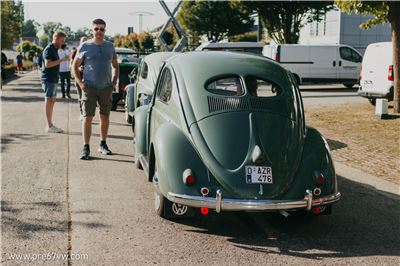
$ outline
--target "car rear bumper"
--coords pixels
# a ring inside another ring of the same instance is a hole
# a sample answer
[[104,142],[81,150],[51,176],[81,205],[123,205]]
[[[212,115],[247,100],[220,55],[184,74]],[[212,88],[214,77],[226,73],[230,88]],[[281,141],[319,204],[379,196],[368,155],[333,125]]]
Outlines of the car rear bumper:
[[177,194],[169,192],[167,198],[172,202],[185,205],[192,207],[199,208],[203,207],[211,209],[215,209],[218,213],[222,211],[274,211],[298,209],[306,209],[310,211],[312,207],[315,207],[330,204],[338,201],[341,196],[340,192],[320,198],[313,198],[312,191],[306,190],[304,199],[291,201],[292,200],[247,200],[223,198],[221,190],[218,190],[215,198],[199,196],[193,196],[181,194]]
[[358,95],[363,97],[370,98],[389,98],[391,96],[391,92],[390,87],[388,91],[376,92],[372,91],[364,91],[361,87],[357,92]]

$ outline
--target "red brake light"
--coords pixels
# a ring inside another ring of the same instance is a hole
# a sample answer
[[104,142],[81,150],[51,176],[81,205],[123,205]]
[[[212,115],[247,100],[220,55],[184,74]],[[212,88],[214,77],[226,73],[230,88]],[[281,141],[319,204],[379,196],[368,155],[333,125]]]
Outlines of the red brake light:
[[313,213],[316,214],[320,214],[322,212],[322,208],[320,207],[313,207],[312,210]]
[[182,177],[183,183],[190,186],[194,184],[195,182],[195,178],[193,173],[191,169],[186,169],[183,173]]
[[209,213],[209,209],[204,207],[202,207],[201,210],[200,209],[202,215],[207,215]]
[[194,176],[191,175],[186,177],[186,182],[184,182],[188,185],[193,185],[195,183],[195,179]]
[[326,180],[325,181],[325,177],[321,174],[321,175],[317,177],[316,181],[316,185],[319,186],[320,186],[324,185]]
[[389,81],[393,81],[394,79],[393,65],[389,65],[388,78]]

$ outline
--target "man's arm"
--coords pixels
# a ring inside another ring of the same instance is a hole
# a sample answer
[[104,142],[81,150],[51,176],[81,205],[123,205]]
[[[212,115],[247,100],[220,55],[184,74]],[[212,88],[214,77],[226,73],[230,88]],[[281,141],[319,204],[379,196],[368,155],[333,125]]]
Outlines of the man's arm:
[[113,85],[113,90],[115,90],[116,86],[119,76],[119,67],[118,63],[117,58],[114,58],[112,61],[112,66],[114,69],[113,74],[114,74],[112,79]]
[[45,60],[45,68],[50,68],[58,65],[64,61],[66,61],[70,58],[66,55],[64,57],[58,60],[53,61],[46,59]]
[[81,89],[83,90],[86,88],[86,84],[82,81],[82,78],[79,71],[79,68],[83,60],[84,59],[77,57],[79,56],[75,56],[74,60],[72,64],[72,72],[74,76],[76,81]]

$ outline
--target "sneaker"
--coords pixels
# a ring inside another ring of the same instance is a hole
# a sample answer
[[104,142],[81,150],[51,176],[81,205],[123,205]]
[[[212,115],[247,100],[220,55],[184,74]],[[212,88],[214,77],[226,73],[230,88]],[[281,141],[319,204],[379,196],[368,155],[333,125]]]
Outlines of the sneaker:
[[88,160],[89,158],[90,153],[90,149],[88,145],[85,145],[83,148],[82,153],[81,151],[80,159],[83,160]]
[[100,152],[105,155],[110,155],[112,153],[110,149],[108,148],[107,144],[101,144],[98,150]]
[[62,129],[57,127],[53,125],[50,126],[52,127],[48,127],[47,130],[48,133],[62,133],[63,131]]

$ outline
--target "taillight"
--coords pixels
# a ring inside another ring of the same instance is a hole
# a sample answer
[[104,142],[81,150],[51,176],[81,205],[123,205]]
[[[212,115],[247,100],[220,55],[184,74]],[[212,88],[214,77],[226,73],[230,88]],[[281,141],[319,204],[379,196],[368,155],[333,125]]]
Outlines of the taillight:
[[280,48],[282,47],[278,46],[276,50],[275,59],[275,61],[280,62]]
[[321,174],[316,178],[316,184],[317,186],[321,186],[325,184],[326,180],[324,176]]
[[393,81],[394,79],[393,65],[389,65],[388,78],[389,81]]
[[183,180],[184,184],[191,186],[192,185],[195,183],[195,178],[193,174],[191,169],[186,169],[183,173]]
[[207,215],[209,213],[209,209],[204,207],[203,206],[200,210],[202,215]]

